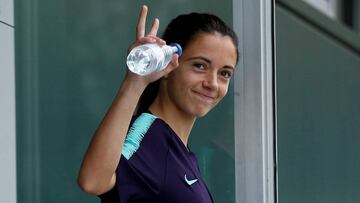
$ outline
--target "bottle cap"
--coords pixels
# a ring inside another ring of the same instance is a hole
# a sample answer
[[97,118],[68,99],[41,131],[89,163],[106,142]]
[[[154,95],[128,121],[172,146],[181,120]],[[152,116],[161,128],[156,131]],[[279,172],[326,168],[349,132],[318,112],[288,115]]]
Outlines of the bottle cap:
[[169,46],[173,46],[177,48],[177,52],[176,52],[180,57],[182,54],[182,49],[180,45],[176,43],[173,43],[169,44]]

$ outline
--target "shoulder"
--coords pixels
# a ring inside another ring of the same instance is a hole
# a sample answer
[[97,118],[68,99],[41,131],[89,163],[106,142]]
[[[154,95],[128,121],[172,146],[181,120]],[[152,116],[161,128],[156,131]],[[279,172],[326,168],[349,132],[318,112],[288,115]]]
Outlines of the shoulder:
[[133,119],[132,123],[130,125],[129,130],[124,143],[122,151],[122,155],[128,160],[135,154],[140,154],[138,153],[144,152],[148,153],[154,150],[154,148],[165,150],[167,150],[167,140],[166,135],[168,131],[167,125],[160,119],[156,116],[152,114],[148,113],[142,113]]
[[147,113],[143,113],[135,118],[130,125],[129,130],[122,149],[122,155],[116,172],[117,176],[117,185],[126,185],[127,188],[131,188],[135,190],[140,190],[142,194],[147,190],[146,194],[157,194],[163,187],[169,149],[168,139],[166,133],[166,126],[162,120],[151,114]]

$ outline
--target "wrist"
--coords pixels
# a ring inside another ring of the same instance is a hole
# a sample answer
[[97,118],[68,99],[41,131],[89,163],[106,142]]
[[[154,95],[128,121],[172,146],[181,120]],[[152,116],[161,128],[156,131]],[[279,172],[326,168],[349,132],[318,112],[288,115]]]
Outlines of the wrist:
[[140,96],[143,92],[147,86],[148,84],[144,79],[139,76],[132,74],[127,73],[127,74],[124,79],[119,90],[119,94],[120,92],[124,93],[127,92],[132,94],[139,95]]

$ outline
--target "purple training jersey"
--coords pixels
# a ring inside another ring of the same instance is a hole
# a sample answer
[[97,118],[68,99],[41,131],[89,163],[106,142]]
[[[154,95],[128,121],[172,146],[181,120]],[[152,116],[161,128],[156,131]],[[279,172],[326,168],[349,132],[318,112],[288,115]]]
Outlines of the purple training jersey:
[[115,187],[110,191],[100,196],[102,203],[213,203],[212,198],[200,174],[197,160],[195,156],[183,143],[171,128],[162,119],[158,118],[150,113],[143,113],[132,122],[124,144],[120,161],[116,171],[117,178]]

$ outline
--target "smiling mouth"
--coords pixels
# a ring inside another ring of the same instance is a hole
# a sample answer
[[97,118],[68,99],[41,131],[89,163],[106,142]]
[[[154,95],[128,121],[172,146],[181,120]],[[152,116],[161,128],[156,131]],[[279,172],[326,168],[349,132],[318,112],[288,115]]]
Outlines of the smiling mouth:
[[195,94],[204,100],[208,101],[212,101],[215,100],[215,97],[210,96],[196,91],[193,91]]

